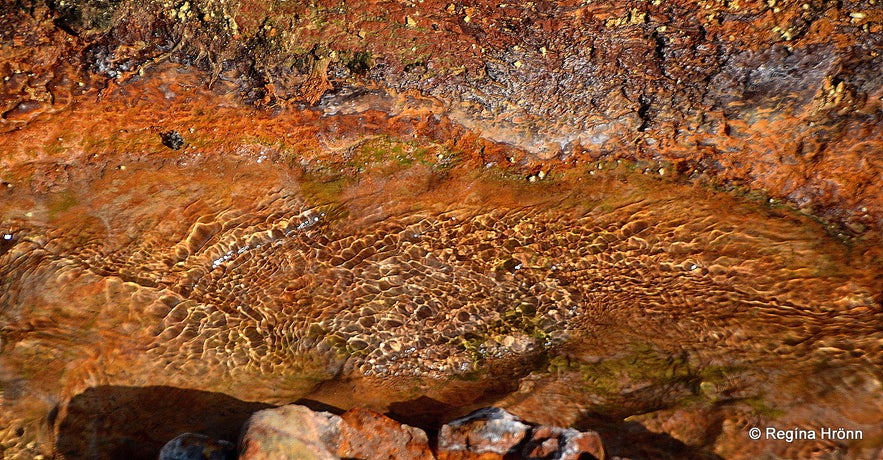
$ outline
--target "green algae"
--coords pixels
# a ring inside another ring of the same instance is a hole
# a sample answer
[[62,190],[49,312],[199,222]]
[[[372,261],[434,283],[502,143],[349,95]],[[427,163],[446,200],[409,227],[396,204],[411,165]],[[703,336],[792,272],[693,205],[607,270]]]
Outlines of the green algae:
[[[302,193],[314,204],[341,205],[347,190],[356,185],[365,177],[379,178],[393,176],[415,167],[424,167],[434,173],[443,174],[455,167],[458,163],[458,154],[437,144],[424,145],[417,141],[403,141],[390,136],[374,136],[363,141],[350,149],[339,160],[326,160],[314,162],[302,168],[302,174],[299,181]],[[289,164],[296,156],[292,154],[287,154],[283,156]]]
[[546,373],[556,375],[563,373],[578,373],[583,383],[584,391],[606,397],[615,397],[623,394],[626,388],[664,385],[674,383],[686,383],[691,385],[698,379],[695,370],[690,367],[685,354],[668,354],[658,350],[650,343],[632,343],[630,351],[618,356],[593,362],[586,362],[566,356],[557,356],[549,360]]
[[48,200],[48,210],[49,216],[52,220],[59,215],[69,210],[78,204],[78,200],[74,192],[67,190],[60,193],[49,195]]
[[342,174],[336,174],[327,170],[322,170],[303,175],[299,184],[301,189],[301,193],[312,203],[322,203],[332,205],[339,205],[341,202],[341,195],[344,190],[355,183],[356,181],[352,178]]
[[755,397],[746,398],[740,401],[747,405],[758,415],[768,419],[775,419],[786,415],[786,412],[782,410],[769,405],[762,396],[753,396]]
[[431,143],[427,145],[414,141],[404,141],[388,136],[374,136],[362,142],[351,152],[345,165],[362,173],[372,175],[390,175],[418,164],[432,168],[449,169],[455,164],[452,160],[455,155],[440,145]]

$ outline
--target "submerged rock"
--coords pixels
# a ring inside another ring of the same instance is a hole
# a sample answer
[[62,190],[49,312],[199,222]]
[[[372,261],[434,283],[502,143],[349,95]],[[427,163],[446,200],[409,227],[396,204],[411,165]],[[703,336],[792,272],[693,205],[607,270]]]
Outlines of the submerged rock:
[[[688,403],[691,411],[705,411],[709,403],[724,419],[769,419],[788,410],[791,424],[855,420],[870,438],[880,428],[879,388],[874,386],[879,311],[872,277],[809,218],[716,192],[650,178],[625,166],[587,175],[562,191],[557,182],[438,176],[443,166],[375,161],[376,169],[329,191],[327,183],[293,178],[291,169],[256,155],[234,159],[170,158],[192,164],[135,163],[93,174],[87,168],[33,166],[54,184],[38,193],[18,181],[0,205],[5,243],[0,254],[0,309],[4,398],[9,407],[0,420],[14,431],[1,437],[26,448],[56,405],[68,407],[97,382],[112,386],[193,388],[274,405],[307,398],[337,407],[366,407],[386,413],[448,419],[466,409],[495,403],[544,425],[576,426],[587,410],[618,419]],[[703,417],[696,449],[719,445],[720,417]],[[57,430],[89,432],[68,409]],[[801,387],[808,378],[832,377],[825,386]],[[744,439],[744,430],[723,431],[728,443]],[[523,265],[513,273],[504,262],[515,259]],[[173,433],[200,430],[180,425]],[[772,391],[788,384],[789,392]]]

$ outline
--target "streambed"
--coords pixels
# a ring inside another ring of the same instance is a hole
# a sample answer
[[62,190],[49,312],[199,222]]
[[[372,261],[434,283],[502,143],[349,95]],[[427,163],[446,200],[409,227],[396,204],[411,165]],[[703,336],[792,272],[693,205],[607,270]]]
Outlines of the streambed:
[[[0,210],[0,298],[3,446],[12,458],[41,452],[74,458],[111,455],[94,444],[112,446],[117,438],[150,439],[143,423],[171,408],[140,408],[141,428],[122,425],[95,432],[82,427],[100,422],[104,414],[68,409],[96,390],[110,400],[134,389],[172,387],[274,406],[304,399],[340,408],[366,406],[427,427],[480,406],[499,405],[531,421],[587,428],[607,424],[639,424],[707,454],[731,458],[844,453],[855,459],[871,455],[881,437],[880,308],[874,301],[874,280],[854,248],[832,237],[815,220],[782,207],[660,177],[659,171],[625,162],[598,163],[530,181],[491,165],[463,165],[451,151],[419,149],[412,141],[370,136],[350,143],[340,162],[301,167],[250,149],[219,156],[189,153],[66,164],[64,181],[44,190],[28,186],[24,178],[39,177],[58,165],[31,163],[12,171]],[[862,430],[863,440],[749,440],[748,429],[754,427]],[[193,430],[181,421],[178,431]]]

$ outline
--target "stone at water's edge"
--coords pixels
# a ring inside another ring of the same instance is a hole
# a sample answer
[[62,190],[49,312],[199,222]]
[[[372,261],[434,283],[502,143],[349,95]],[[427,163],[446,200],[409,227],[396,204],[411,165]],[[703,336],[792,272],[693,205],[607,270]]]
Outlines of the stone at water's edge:
[[164,445],[159,454],[158,460],[236,460],[236,456],[235,445],[227,441],[221,440],[216,440],[208,436],[191,433],[184,433]]
[[427,435],[423,430],[400,423],[373,411],[356,408],[342,414],[341,441],[338,450],[339,456],[343,458],[361,458],[384,459],[386,455],[390,459],[413,460],[429,459],[432,455],[429,447]]
[[573,429],[565,429],[558,427],[528,425],[512,414],[498,408],[485,408],[444,425],[439,432],[437,451],[439,460],[489,460],[507,458],[573,460],[606,459],[602,441],[598,434],[591,431],[583,432]]
[[[278,460],[283,459],[314,460],[336,459],[397,460],[485,460],[522,459],[545,460],[605,460],[605,454],[601,440],[597,433],[554,427],[529,425],[504,410],[497,408],[482,409],[441,427],[435,449],[431,449],[428,438],[422,430],[399,423],[378,413],[361,409],[353,409],[339,416],[323,412],[315,412],[303,406],[290,405],[256,412],[244,426],[240,448],[239,460]],[[181,443],[176,439],[169,444],[176,446]],[[185,460],[170,457],[159,460]]]
[[290,405],[258,412],[249,419],[243,429],[239,460],[312,459],[318,460],[346,458],[358,459],[423,460],[433,458],[426,434],[420,429],[401,424],[378,413],[361,409],[353,409],[339,416],[324,412],[315,412],[303,406]]
[[500,456],[517,451],[519,446],[525,443],[529,434],[530,427],[515,416],[499,408],[490,408],[477,411],[461,419],[456,420],[447,424],[442,427],[439,434],[438,447],[441,459],[466,459],[479,455]]
[[301,459],[308,460],[334,460],[340,445],[342,420],[338,416],[325,412],[316,413],[303,406],[290,405],[261,411],[253,415],[246,423],[240,446],[240,459],[247,460]]

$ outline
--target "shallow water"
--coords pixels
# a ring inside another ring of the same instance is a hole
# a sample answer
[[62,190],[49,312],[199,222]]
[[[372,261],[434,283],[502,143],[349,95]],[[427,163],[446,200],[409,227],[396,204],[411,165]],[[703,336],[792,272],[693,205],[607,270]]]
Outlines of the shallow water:
[[[92,388],[166,386],[219,393],[247,401],[281,404],[304,398],[343,408],[362,404],[429,424],[419,413],[458,414],[480,405],[500,404],[532,421],[584,426],[626,419],[726,458],[837,456],[868,459],[882,443],[881,307],[873,301],[879,287],[858,249],[833,239],[811,218],[783,209],[694,186],[650,178],[626,164],[531,184],[492,168],[452,175],[443,158],[405,162],[380,156],[373,167],[345,180],[307,173],[248,153],[224,158],[150,161],[69,168],[66,184],[38,193],[23,185],[10,188],[0,207],[0,310],[4,443],[13,453],[30,441],[40,448],[63,436],[68,402]],[[752,426],[815,430],[827,427],[862,431],[863,440],[750,441],[746,431]],[[31,177],[45,165],[26,166],[17,177]],[[71,447],[67,457],[88,454]]]

